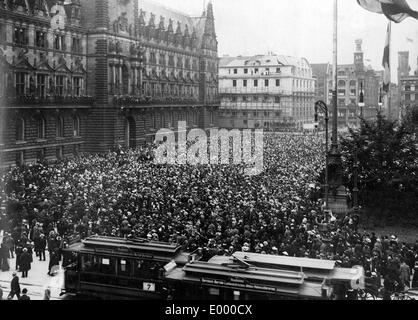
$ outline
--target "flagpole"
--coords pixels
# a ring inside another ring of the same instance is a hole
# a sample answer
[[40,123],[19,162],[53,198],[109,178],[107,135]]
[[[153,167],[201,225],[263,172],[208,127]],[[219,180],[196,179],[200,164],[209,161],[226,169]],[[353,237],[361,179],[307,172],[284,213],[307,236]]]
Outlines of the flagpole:
[[[387,95],[387,104],[388,116],[388,120],[392,120],[391,105],[391,79],[390,77],[389,84]],[[392,23],[393,22],[389,21],[389,60],[390,70],[392,69],[391,66],[391,54],[392,44],[391,27]]]
[[338,60],[338,1],[334,0],[334,19],[333,52],[333,64],[334,86],[333,116],[332,139],[332,144],[334,148],[338,148],[338,143],[337,139],[338,131],[338,103],[337,99],[338,95],[337,91],[338,89],[338,73],[337,68]]

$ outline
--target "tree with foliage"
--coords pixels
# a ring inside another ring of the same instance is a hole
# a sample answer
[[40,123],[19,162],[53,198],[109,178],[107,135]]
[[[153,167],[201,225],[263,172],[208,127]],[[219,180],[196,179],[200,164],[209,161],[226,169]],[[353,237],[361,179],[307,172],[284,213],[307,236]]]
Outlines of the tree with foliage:
[[354,162],[357,154],[358,168],[358,174],[359,200],[363,206],[377,212],[381,213],[390,211],[390,214],[410,214],[418,208],[418,150],[412,114],[401,122],[387,120],[380,112],[374,121],[362,119],[360,128],[349,130],[349,134],[341,139],[345,183],[352,191],[353,187],[353,172]]

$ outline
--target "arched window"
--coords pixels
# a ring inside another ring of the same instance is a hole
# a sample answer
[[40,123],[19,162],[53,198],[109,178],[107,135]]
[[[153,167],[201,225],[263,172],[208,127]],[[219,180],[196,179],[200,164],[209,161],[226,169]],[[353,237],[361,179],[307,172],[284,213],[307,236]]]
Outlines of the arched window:
[[62,117],[58,117],[56,123],[56,136],[59,138],[63,138],[64,136],[64,119]]
[[345,87],[346,86],[346,82],[343,80],[339,80],[338,82],[338,86],[341,87]]
[[356,81],[352,80],[350,82],[350,87],[356,87]]
[[37,120],[37,138],[40,139],[44,139],[45,137],[45,119],[42,117]]
[[25,141],[25,120],[22,118],[18,118],[16,122],[16,141]]
[[75,137],[79,137],[80,135],[80,118],[78,116],[74,116],[76,117],[73,117],[73,136]]

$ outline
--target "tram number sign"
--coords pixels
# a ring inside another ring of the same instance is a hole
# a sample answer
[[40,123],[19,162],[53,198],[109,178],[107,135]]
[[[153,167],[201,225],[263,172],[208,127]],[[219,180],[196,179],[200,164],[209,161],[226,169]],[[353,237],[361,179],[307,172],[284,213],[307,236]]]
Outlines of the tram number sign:
[[143,290],[146,291],[151,292],[155,292],[155,283],[144,282],[143,285]]

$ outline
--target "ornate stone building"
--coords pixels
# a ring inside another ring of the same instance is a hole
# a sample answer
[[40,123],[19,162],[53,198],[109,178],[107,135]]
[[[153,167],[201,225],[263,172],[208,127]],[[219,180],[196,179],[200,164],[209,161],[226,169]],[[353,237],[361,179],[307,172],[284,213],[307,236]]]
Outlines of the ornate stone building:
[[156,132],[161,128],[177,129],[177,121],[186,120],[189,127],[209,128],[217,124],[218,95],[217,71],[218,67],[217,44],[212,4],[208,3],[207,10],[199,17],[190,17],[150,2],[130,0],[0,0],[0,102],[1,122],[0,150],[2,166],[12,165],[44,158],[58,158],[80,153],[105,152],[118,145],[133,147],[152,141]]
[[83,1],[84,17],[81,22],[88,30],[88,49],[89,55],[87,65],[88,71],[88,93],[96,98],[96,105],[91,115],[93,120],[89,125],[90,144],[88,150],[101,152],[107,150],[117,144],[132,147],[148,142],[153,141],[155,133],[161,128],[177,129],[178,121],[187,121],[188,127],[210,128],[216,124],[217,100],[217,71],[218,65],[217,44],[212,4],[208,3],[207,10],[199,17],[193,18],[186,15],[146,1],[122,0],[109,0],[93,1]]
[[93,99],[86,94],[86,46],[87,34],[81,24],[81,3],[77,1],[57,5],[57,1],[33,0],[0,0],[0,147],[1,165],[4,166],[39,160],[43,158],[60,158],[65,155],[80,153],[87,138],[86,124]]

